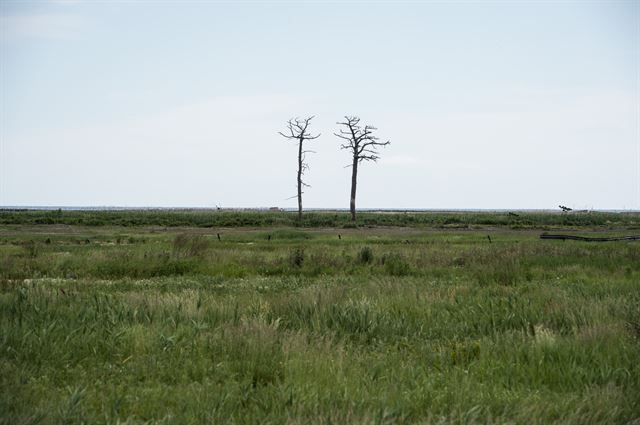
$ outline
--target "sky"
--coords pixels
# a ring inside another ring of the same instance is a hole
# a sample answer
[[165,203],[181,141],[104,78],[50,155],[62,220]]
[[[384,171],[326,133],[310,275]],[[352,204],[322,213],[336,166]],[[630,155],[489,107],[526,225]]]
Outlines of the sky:
[[640,209],[640,1],[303,2],[131,1],[0,1],[0,206],[295,207],[297,145],[279,135],[289,118],[313,116],[311,131],[322,135],[311,143],[303,202],[306,208],[349,208],[350,153],[339,149],[341,141],[333,135],[344,115],[353,115],[378,128],[377,136],[392,143],[380,151],[380,161],[363,163],[359,169],[357,205],[362,208],[556,209],[560,204],[579,209]]

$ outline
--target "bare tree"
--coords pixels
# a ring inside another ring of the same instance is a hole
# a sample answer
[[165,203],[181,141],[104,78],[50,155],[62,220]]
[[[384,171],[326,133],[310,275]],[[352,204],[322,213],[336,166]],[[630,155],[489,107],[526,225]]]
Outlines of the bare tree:
[[345,116],[345,122],[338,122],[337,124],[346,127],[339,129],[339,133],[333,133],[338,137],[346,141],[339,147],[349,150],[352,154],[352,162],[350,165],[352,168],[352,174],[350,204],[350,209],[352,221],[356,221],[356,211],[355,207],[358,165],[363,161],[371,161],[376,162],[379,158],[377,148],[389,145],[391,141],[380,142],[378,137],[374,136],[373,133],[377,128],[365,124],[363,129],[360,125],[360,118],[353,116]]
[[312,140],[318,138],[320,134],[313,136],[308,132],[309,125],[314,116],[302,119],[296,117],[288,120],[287,125],[288,134],[280,132],[279,134],[288,139],[297,140],[298,144],[298,158],[297,181],[298,216],[300,222],[302,218],[302,187],[310,187],[301,179],[305,171],[309,168],[307,163],[305,162],[307,153],[314,152],[309,150],[304,150],[303,144],[307,140]]

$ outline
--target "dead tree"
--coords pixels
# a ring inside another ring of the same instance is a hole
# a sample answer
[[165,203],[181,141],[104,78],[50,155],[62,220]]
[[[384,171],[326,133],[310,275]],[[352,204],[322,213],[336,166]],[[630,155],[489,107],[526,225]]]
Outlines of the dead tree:
[[339,147],[350,151],[352,155],[352,163],[349,165],[352,169],[351,189],[350,198],[350,209],[352,221],[356,221],[356,208],[355,204],[356,200],[357,174],[359,164],[364,161],[371,161],[376,162],[379,158],[377,148],[389,145],[391,141],[380,142],[378,137],[374,136],[373,133],[377,128],[365,124],[363,129],[360,125],[360,118],[353,116],[345,116],[345,121],[336,124],[343,126],[335,136],[346,141]]
[[313,136],[308,132],[309,125],[314,116],[302,119],[298,118],[288,120],[287,125],[288,135],[279,131],[279,134],[288,139],[296,140],[298,143],[298,150],[297,189],[298,211],[298,220],[301,221],[302,217],[302,187],[310,187],[301,179],[305,171],[309,168],[307,163],[305,161],[306,154],[314,151],[304,150],[303,144],[307,140],[312,140],[318,138],[320,134]]

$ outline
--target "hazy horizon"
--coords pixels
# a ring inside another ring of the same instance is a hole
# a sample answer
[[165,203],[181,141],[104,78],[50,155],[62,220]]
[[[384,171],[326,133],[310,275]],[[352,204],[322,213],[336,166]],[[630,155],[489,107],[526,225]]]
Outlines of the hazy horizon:
[[315,115],[311,132],[323,135],[310,144],[308,183],[303,199],[305,209],[349,207],[349,152],[339,150],[336,122],[346,115],[360,115],[362,123],[377,126],[380,138],[391,141],[377,164],[365,163],[359,172],[357,208],[506,210],[511,209],[556,209],[561,204],[579,210],[640,210],[640,3],[636,1],[588,2],[244,2],[102,2],[52,1],[0,1],[0,206],[83,206],[213,208],[295,207],[296,145],[278,135],[290,117]]
[[[253,212],[269,212],[273,207],[266,206],[254,207],[203,207],[193,206],[189,207],[175,206],[157,206],[153,207],[145,206],[62,206],[8,205],[4,206],[0,205],[0,210],[54,211],[58,210],[69,211],[190,211]],[[498,213],[514,212],[525,213],[529,212],[536,213],[555,213],[562,214],[600,212],[625,213],[638,213],[640,210],[632,209],[592,209],[563,211],[558,208],[536,208],[528,209],[506,208],[400,208],[370,207],[368,208],[358,208],[358,212],[384,212],[437,213],[441,212]],[[304,212],[349,212],[349,208],[331,207],[323,207],[315,208],[304,208]],[[297,213],[297,207],[278,208],[280,212]]]

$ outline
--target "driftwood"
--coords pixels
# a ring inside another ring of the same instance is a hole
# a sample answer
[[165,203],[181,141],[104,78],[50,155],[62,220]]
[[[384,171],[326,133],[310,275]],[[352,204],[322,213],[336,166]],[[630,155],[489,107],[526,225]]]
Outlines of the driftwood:
[[596,242],[620,241],[633,240],[640,240],[640,235],[625,236],[615,237],[587,237],[571,235],[549,234],[544,233],[540,235],[540,239],[568,240],[574,240]]

